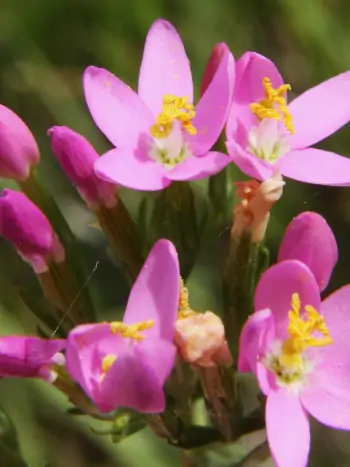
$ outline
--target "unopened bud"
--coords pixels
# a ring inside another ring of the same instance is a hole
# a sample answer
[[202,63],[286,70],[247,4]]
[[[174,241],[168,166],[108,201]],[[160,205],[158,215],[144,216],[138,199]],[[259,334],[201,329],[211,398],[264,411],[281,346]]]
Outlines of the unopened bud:
[[27,198],[23,193],[9,189],[4,189],[0,198],[0,235],[2,235],[13,244],[22,258],[31,264],[36,274],[40,274],[47,271],[49,263],[53,261],[58,263],[63,261],[65,257],[64,251],[62,246],[58,240],[48,220],[38,207]]
[[232,363],[232,358],[225,339],[225,330],[222,321],[218,316],[208,310],[206,313],[198,313],[192,312],[177,320],[175,327],[175,343],[183,359],[189,363],[200,366],[207,367],[212,367],[217,365],[224,366],[230,366]]
[[110,208],[116,204],[115,185],[106,182],[97,177],[94,171],[94,162],[99,159],[99,155],[87,139],[78,133],[65,126],[55,126],[48,130],[48,134],[51,138],[53,152],[68,178],[75,184],[79,193],[87,204],[89,208],[94,209],[98,207],[105,206]]
[[31,168],[37,165],[40,159],[39,150],[33,135],[25,123],[10,109],[0,104],[0,177],[9,178],[19,181],[26,181],[30,175]]
[[229,51],[228,46],[223,42],[215,45],[208,60],[203,76],[200,91],[202,96],[210,84],[216,72],[223,57],[225,53]]
[[244,182],[236,182],[237,194],[241,200],[234,210],[234,222],[231,231],[231,236],[235,238],[240,237],[246,231],[250,231],[252,238],[252,243],[260,243],[264,238],[270,215],[270,210],[273,206],[280,198],[283,192],[283,187],[285,183],[280,174],[276,173],[273,177],[261,183],[255,180]]

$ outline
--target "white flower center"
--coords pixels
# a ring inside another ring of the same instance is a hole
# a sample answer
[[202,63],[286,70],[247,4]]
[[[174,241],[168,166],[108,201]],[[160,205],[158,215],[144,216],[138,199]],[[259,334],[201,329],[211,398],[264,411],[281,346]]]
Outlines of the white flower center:
[[248,143],[247,150],[263,160],[273,163],[284,156],[289,152],[290,148],[289,140],[290,136],[281,123],[276,120],[265,118],[255,127],[251,130],[248,136]]

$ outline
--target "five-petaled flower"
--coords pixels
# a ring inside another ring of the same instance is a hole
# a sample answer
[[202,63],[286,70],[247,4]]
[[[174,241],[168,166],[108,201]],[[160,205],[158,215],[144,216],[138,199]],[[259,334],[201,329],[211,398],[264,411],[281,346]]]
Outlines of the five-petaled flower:
[[139,77],[138,94],[111,73],[103,69],[90,66],[84,73],[84,88],[86,100],[94,121],[99,128],[116,147],[101,157],[95,164],[96,174],[102,179],[139,190],[160,190],[170,185],[173,180],[194,180],[207,177],[220,171],[231,161],[227,155],[214,151],[210,151],[217,140],[225,124],[232,98],[234,79],[234,61],[230,52],[225,50],[215,73],[205,92],[195,107],[193,103],[193,86],[190,65],[180,37],[172,25],[165,20],[157,20],[152,26],[147,36]]
[[227,137],[227,148],[232,159],[245,174],[263,181],[277,171],[286,177],[305,182],[326,185],[350,185],[350,158],[343,157],[331,152],[310,147],[332,134],[350,121],[350,102],[348,98],[350,91],[350,72],[345,72],[330,79],[305,92],[287,105],[286,93],[290,88],[289,84],[284,84],[282,78],[273,62],[257,53],[247,52],[236,62],[236,76],[233,103],[227,123],[226,131]]
[[65,340],[61,339],[42,339],[37,337],[25,336],[13,336],[0,337],[0,376],[9,377],[34,377],[41,378],[48,382],[54,382],[57,376],[57,372],[55,371],[55,367],[63,365],[65,360],[64,356],[61,352],[65,347]]
[[272,267],[264,273],[257,287],[255,298],[255,312],[248,320],[242,332],[240,342],[240,353],[238,366],[240,371],[253,371],[256,375],[262,392],[267,396],[266,411],[266,424],[268,441],[274,458],[278,467],[305,467],[307,463],[310,441],[308,413],[322,423],[337,429],[350,430],[350,342],[349,338],[350,326],[350,285],[343,287],[327,298],[321,303],[319,288],[313,274],[305,264],[296,260],[286,260]]
[[180,278],[177,254],[173,244],[166,240],[159,240],[152,249],[132,289],[122,322],[105,323],[82,325],[71,331],[68,337],[66,357],[68,370],[72,378],[78,382],[101,411],[111,411],[118,407],[129,407],[141,412],[160,412],[164,410],[165,404],[163,385],[173,366],[176,352],[173,340],[179,300]]

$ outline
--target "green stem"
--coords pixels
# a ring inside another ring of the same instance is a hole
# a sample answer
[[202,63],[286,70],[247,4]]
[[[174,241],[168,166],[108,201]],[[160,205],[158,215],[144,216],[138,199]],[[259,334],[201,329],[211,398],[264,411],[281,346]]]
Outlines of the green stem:
[[139,236],[136,225],[120,197],[118,197],[116,205],[110,208],[104,207],[98,208],[95,212],[102,229],[105,233],[109,243],[117,259],[121,264],[130,283],[133,284],[137,277],[144,261],[144,254],[142,240]]

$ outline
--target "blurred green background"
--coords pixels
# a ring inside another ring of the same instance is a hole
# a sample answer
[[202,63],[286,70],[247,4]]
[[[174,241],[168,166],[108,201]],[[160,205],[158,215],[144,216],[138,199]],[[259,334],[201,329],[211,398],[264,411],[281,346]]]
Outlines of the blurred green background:
[[[190,60],[197,89],[212,46],[217,42],[226,41],[237,58],[246,50],[255,50],[273,59],[292,88],[291,97],[328,78],[350,68],[350,3],[346,0],[167,0],[0,0],[0,102],[17,112],[30,127],[39,143],[42,155],[40,172],[53,193],[70,225],[83,244],[86,271],[92,270],[98,260],[98,267],[90,282],[90,287],[101,317],[109,317],[125,304],[128,288],[106,252],[105,241],[101,233],[90,225],[94,220],[61,172],[51,154],[46,131],[51,125],[67,125],[88,137],[101,153],[110,146],[94,126],[84,102],[80,78],[85,67],[91,64],[107,68],[132,86],[136,87],[144,38],[151,23],[159,16],[170,20],[181,34]],[[4,416],[0,416],[0,466],[15,467],[23,465],[15,454],[18,450],[29,467],[83,467],[191,466],[189,459],[181,459],[178,451],[157,440],[146,429],[115,446],[107,436],[92,435],[87,419],[77,420],[66,414],[67,401],[42,382],[2,380],[0,384],[0,406],[12,420],[18,436],[17,448]],[[282,201],[274,209],[267,240],[274,259],[284,229],[293,216],[305,210],[315,210],[325,217],[335,232],[341,255],[326,294],[348,282],[350,277],[350,189],[308,186],[288,181]],[[0,240],[1,269],[0,274],[0,334],[35,332],[36,322],[18,299],[16,286],[36,287],[36,282],[29,268],[21,262],[9,244]],[[310,466],[350,466],[350,434],[331,431],[314,423]],[[219,265],[212,254],[201,257],[189,280],[193,305],[199,309],[214,309],[219,306],[215,293],[218,287]],[[348,126],[319,146],[350,157],[350,130]],[[233,465],[234,460],[227,451],[219,455],[203,457],[200,465],[216,467]],[[143,194],[132,194],[124,189],[123,195],[131,211],[135,214]],[[9,448],[13,460],[4,460]],[[1,186],[12,186],[6,180]],[[247,446],[242,442],[242,453]]]

